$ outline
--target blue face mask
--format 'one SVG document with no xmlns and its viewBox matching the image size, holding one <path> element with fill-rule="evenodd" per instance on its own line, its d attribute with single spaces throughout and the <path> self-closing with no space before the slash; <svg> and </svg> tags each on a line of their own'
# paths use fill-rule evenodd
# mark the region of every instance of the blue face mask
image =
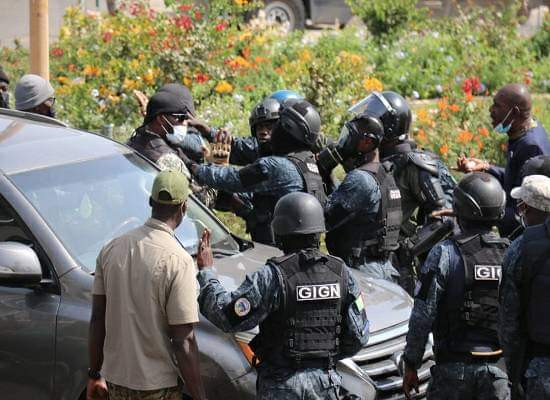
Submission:
<svg viewBox="0 0 550 400">
<path fill-rule="evenodd" d="M 498 133 L 503 134 L 507 134 L 511 128 L 512 125 L 514 121 L 513 118 L 508 125 L 504 126 L 503 124 L 506 120 L 512 111 L 512 109 L 511 108 L 504 118 L 498 125 L 494 127 L 494 130 Z"/>
</svg>

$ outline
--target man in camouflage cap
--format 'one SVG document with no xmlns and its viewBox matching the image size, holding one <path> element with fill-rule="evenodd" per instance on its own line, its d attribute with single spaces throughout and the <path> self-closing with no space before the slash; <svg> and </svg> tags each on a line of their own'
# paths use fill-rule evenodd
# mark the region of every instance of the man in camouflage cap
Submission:
<svg viewBox="0 0 550 400">
<path fill-rule="evenodd" d="M 500 289 L 499 334 L 510 378 L 512 382 L 512 398 L 520 398 L 525 393 L 527 399 L 550 399 L 550 312 L 550 237 L 550 178 L 543 175 L 532 175 L 524 178 L 522 185 L 511 190 L 511 197 L 518 201 L 518 211 L 526 228 L 523 234 L 514 241 L 507 252 L 503 266 L 503 274 Z"/>
</svg>

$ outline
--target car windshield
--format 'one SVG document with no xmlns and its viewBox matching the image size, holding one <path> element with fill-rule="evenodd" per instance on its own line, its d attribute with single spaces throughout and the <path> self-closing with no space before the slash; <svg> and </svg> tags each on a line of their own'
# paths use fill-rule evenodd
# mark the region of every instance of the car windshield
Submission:
<svg viewBox="0 0 550 400">
<path fill-rule="evenodd" d="M 96 258 L 102 246 L 115 237 L 141 225 L 149 218 L 151 210 L 148 201 L 153 181 L 158 171 L 150 164 L 135 154 L 114 156 L 13 174 L 11 178 L 39 212 L 73 256 L 88 270 L 94 271 Z M 181 224 L 176 230 L 176 237 L 190 254 L 195 254 L 199 236 L 206 226 L 212 233 L 211 240 L 212 248 L 224 252 L 236 252 L 239 248 L 238 244 L 224 227 L 201 205 L 193 198 L 189 198 L 187 212 Z"/>
</svg>

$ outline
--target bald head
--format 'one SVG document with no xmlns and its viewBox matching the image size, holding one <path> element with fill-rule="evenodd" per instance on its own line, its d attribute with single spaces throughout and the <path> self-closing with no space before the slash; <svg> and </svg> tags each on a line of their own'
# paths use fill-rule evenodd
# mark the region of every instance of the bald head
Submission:
<svg viewBox="0 0 550 400">
<path fill-rule="evenodd" d="M 521 84 L 508 84 L 499 90 L 495 96 L 495 98 L 500 98 L 504 102 L 511 107 L 517 106 L 522 112 L 530 112 L 532 104 L 530 94 L 527 87 Z"/>
<path fill-rule="evenodd" d="M 490 112 L 493 128 L 500 124 L 504 126 L 511 125 L 509 133 L 509 137 L 516 137 L 526 131 L 531 121 L 531 96 L 526 86 L 519 84 L 508 84 L 499 90 L 494 97 Z"/>
</svg>

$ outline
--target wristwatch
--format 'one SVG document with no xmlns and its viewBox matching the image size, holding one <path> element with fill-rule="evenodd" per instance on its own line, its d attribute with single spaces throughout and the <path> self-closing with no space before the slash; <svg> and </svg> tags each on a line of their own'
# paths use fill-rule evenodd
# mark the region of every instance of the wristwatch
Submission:
<svg viewBox="0 0 550 400">
<path fill-rule="evenodd" d="M 88 370 L 88 376 L 90 379 L 97 380 L 101 378 L 101 376 L 100 371 L 94 370 L 90 368 Z"/>
</svg>

